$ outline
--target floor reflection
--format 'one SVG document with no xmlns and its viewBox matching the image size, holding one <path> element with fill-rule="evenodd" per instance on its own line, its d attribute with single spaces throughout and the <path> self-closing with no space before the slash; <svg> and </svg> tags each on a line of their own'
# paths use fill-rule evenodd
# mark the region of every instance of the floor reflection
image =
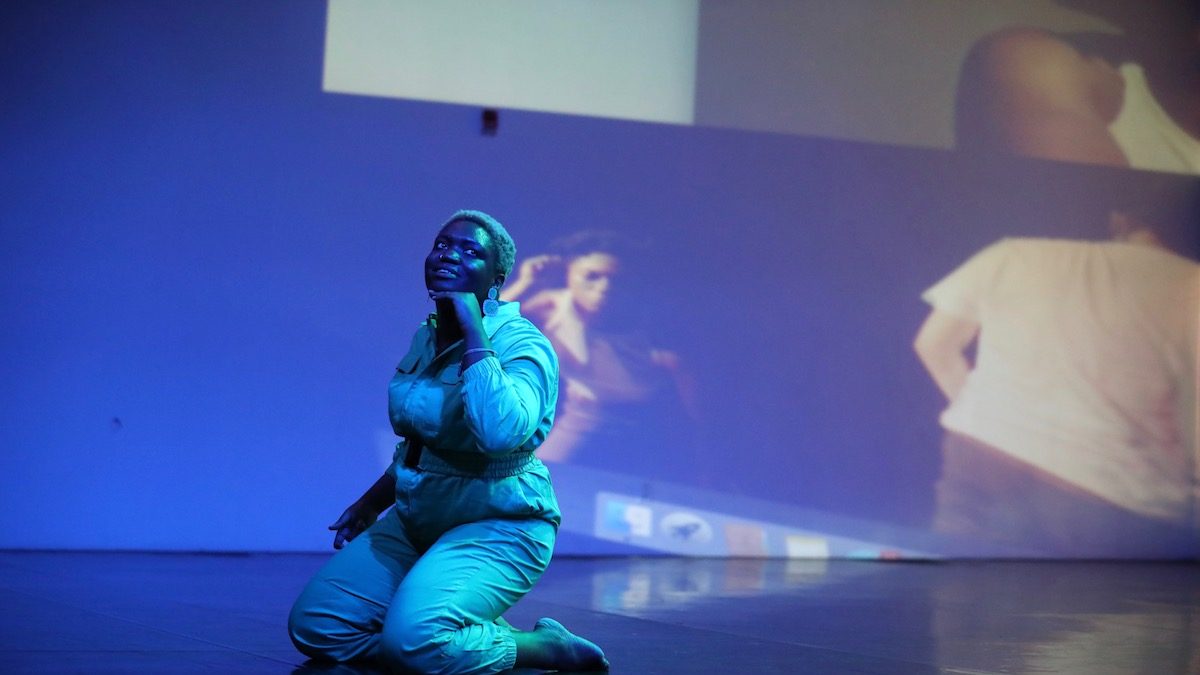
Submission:
<svg viewBox="0 0 1200 675">
<path fill-rule="evenodd" d="M 941 563 L 798 560 L 648 558 L 571 559 L 557 557 L 535 589 L 506 614 L 515 626 L 529 628 L 541 616 L 552 616 L 602 646 L 613 665 L 612 674 L 655 675 L 749 673 L 847 673 L 923 675 L 1009 673 L 1200 674 L 1200 568 L 1197 564 L 1050 562 L 947 562 Z M 0 552 L 0 646 L 0 672 L 107 672 L 378 673 L 367 664 L 327 665 L 304 660 L 287 638 L 286 619 L 295 595 L 328 556 L 301 554 L 233 556 L 116 553 Z"/>
<path fill-rule="evenodd" d="M 600 570 L 592 575 L 593 608 L 602 611 L 618 611 L 627 613 L 656 612 L 684 607 L 696 601 L 729 598 L 751 598 L 765 594 L 772 594 L 823 582 L 829 564 L 826 560 L 706 559 L 666 558 L 635 560 L 612 570 Z"/>
<path fill-rule="evenodd" d="M 588 561 L 592 610 L 744 635 L 768 635 L 773 639 L 825 649 L 841 650 L 975 672 L 1200 673 L 1200 571 L 1195 564 L 1149 563 L 977 562 L 908 563 L 808 560 L 646 558 L 620 561 Z"/>
<path fill-rule="evenodd" d="M 1002 668 L 1007 672 L 1073 672 L 1127 674 L 1200 673 L 1200 575 L 1195 565 L 1141 563 L 995 563 L 981 566 L 949 565 L 932 586 L 933 610 L 932 631 L 936 639 L 938 661 L 973 668 Z"/>
</svg>

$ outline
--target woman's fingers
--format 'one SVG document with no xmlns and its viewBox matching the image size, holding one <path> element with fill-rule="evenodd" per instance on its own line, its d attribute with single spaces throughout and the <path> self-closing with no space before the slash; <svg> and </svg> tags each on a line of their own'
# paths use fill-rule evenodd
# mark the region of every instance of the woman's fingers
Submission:
<svg viewBox="0 0 1200 675">
<path fill-rule="evenodd" d="M 340 529 L 348 524 L 352 518 L 351 509 L 347 509 L 336 519 L 334 523 L 328 526 L 328 529 L 332 530 L 336 530 Z"/>
<path fill-rule="evenodd" d="M 351 541 L 368 528 L 374 519 L 356 517 L 352 520 L 344 518 L 334 525 L 338 525 L 334 543 L 334 549 L 341 549 L 345 543 Z"/>
<path fill-rule="evenodd" d="M 335 549 L 339 549 L 343 548 L 346 542 L 352 541 L 363 528 L 353 528 L 348 525 L 347 526 L 340 528 L 335 535 L 334 546 Z M 356 524 L 361 525 L 361 520 Z"/>
<path fill-rule="evenodd" d="M 367 526 L 365 522 L 352 508 L 344 511 L 341 515 L 334 523 L 329 526 L 329 529 L 335 531 L 335 537 L 333 545 L 335 549 L 342 549 L 346 541 L 350 541 Z"/>
</svg>

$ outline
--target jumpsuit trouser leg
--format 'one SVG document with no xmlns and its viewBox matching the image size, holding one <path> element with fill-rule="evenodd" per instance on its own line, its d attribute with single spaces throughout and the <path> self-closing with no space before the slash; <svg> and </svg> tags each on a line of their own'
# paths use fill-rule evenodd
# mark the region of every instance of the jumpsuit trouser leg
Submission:
<svg viewBox="0 0 1200 675">
<path fill-rule="evenodd" d="M 297 648 L 313 658 L 338 661 L 375 658 L 400 671 L 426 673 L 497 673 L 514 667 L 517 650 L 510 629 L 494 622 L 531 589 L 549 564 L 557 528 L 558 511 L 544 466 L 518 475 L 491 480 L 405 471 L 398 475 L 398 500 L 395 507 L 333 557 L 310 581 L 293 608 L 288 625 Z"/>
</svg>

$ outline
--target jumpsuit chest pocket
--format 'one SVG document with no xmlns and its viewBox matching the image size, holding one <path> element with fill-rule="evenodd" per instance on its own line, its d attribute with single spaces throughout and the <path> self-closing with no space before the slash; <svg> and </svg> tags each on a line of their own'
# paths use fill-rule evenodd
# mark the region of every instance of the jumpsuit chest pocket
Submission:
<svg viewBox="0 0 1200 675">
<path fill-rule="evenodd" d="M 432 366 L 418 363 L 415 367 L 404 362 L 393 380 L 392 400 L 393 420 L 399 423 L 398 428 L 408 428 L 415 432 L 428 446 L 452 448 L 459 444 L 457 437 L 464 429 L 462 422 L 464 404 L 462 397 L 461 379 L 458 362 L 451 359 L 449 363 L 434 362 Z M 412 372 L 404 372 L 405 367 Z"/>
<path fill-rule="evenodd" d="M 420 361 L 420 353 L 413 350 L 400 361 L 396 368 L 397 372 L 410 375 L 415 372 Z"/>
</svg>

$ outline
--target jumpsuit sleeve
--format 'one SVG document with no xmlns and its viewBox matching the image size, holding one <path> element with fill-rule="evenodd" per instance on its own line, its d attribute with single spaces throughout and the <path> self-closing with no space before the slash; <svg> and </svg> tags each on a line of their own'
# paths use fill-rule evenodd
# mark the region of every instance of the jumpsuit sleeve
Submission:
<svg viewBox="0 0 1200 675">
<path fill-rule="evenodd" d="M 558 360 L 548 340 L 530 323 L 523 326 L 513 326 L 503 340 L 494 338 L 498 356 L 480 359 L 462 373 L 463 397 L 466 421 L 476 439 L 478 450 L 488 454 L 506 454 L 522 448 L 542 426 L 548 432 L 557 400 L 558 378 Z"/>
</svg>

